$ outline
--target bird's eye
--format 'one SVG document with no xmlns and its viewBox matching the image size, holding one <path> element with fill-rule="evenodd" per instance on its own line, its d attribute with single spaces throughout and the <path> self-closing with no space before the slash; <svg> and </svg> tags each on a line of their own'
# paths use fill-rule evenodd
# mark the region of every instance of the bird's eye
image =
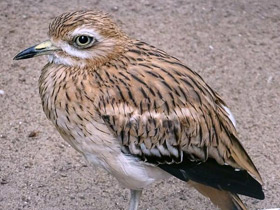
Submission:
<svg viewBox="0 0 280 210">
<path fill-rule="evenodd" d="M 87 48 L 91 46 L 92 46 L 92 45 L 94 42 L 94 38 L 90 36 L 85 35 L 81 35 L 76 37 L 75 36 L 74 42 L 77 47 L 83 48 Z"/>
</svg>

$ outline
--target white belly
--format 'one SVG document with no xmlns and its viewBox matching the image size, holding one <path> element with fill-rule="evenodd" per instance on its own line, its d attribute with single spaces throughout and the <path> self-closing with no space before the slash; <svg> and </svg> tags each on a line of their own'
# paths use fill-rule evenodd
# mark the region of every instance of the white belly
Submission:
<svg viewBox="0 0 280 210">
<path fill-rule="evenodd" d="M 104 168 L 118 180 L 122 186 L 131 189 L 141 189 L 145 188 L 149 185 L 156 181 L 163 179 L 169 178 L 170 174 L 155 166 L 147 164 L 141 161 L 140 161 L 133 157 L 126 155 L 122 153 L 117 154 L 119 155 L 100 161 L 95 155 L 89 154 L 85 155 L 86 159 L 91 163 L 100 165 Z"/>
</svg>

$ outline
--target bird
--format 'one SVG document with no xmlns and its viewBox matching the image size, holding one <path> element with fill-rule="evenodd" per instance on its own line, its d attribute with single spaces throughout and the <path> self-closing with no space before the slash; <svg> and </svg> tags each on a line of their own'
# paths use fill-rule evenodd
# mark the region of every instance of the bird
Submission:
<svg viewBox="0 0 280 210">
<path fill-rule="evenodd" d="M 189 68 L 178 59 L 159 49 L 142 41 L 130 37 L 118 26 L 110 15 L 102 11 L 86 10 L 62 13 L 49 24 L 48 40 L 22 51 L 15 56 L 14 60 L 26 59 L 44 55 L 48 55 L 48 61 L 41 71 L 39 82 L 39 92 L 44 113 L 57 129 L 62 138 L 86 158 L 90 165 L 101 167 L 116 178 L 121 185 L 130 190 L 129 210 L 136 210 L 139 205 L 142 191 L 154 182 L 174 177 L 189 184 L 185 187 L 192 187 L 211 200 L 214 205 L 223 210 L 248 209 L 238 195 L 243 195 L 261 200 L 265 198 L 262 186 L 263 182 L 261 176 L 253 162 L 239 140 L 234 116 L 219 94 L 210 87 L 199 74 Z"/>
</svg>

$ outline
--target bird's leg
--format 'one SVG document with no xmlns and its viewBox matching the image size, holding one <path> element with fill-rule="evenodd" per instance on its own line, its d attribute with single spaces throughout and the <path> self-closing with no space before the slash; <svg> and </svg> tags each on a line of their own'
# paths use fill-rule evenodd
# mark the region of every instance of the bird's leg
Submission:
<svg viewBox="0 0 280 210">
<path fill-rule="evenodd" d="M 131 191 L 131 195 L 129 205 L 129 210 L 137 210 L 140 199 L 142 192 L 142 190 L 129 190 Z"/>
</svg>

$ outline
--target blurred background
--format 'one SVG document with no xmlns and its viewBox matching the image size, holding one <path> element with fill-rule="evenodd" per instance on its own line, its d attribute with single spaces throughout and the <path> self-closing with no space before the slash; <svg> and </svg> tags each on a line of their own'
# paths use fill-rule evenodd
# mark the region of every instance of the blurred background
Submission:
<svg viewBox="0 0 280 210">
<path fill-rule="evenodd" d="M 263 1 L 259 0 L 142 0 L 137 1 L 121 0 L 70 0 L 66 1 L 44 0 L 0 0 L 0 143 L 0 209 L 6 210 L 37 209 L 47 210 L 90 209 L 128 209 L 129 191 L 119 186 L 116 180 L 102 170 L 87 166 L 85 160 L 60 137 L 55 129 L 46 118 L 42 110 L 38 90 L 38 80 L 40 71 L 47 61 L 44 57 L 19 62 L 11 60 L 20 51 L 47 39 L 48 25 L 54 17 L 64 12 L 85 9 L 103 10 L 109 13 L 125 32 L 133 37 L 151 44 L 178 58 L 185 64 L 201 75 L 212 88 L 222 95 L 235 116 L 240 139 L 263 177 L 266 199 L 263 201 L 242 197 L 249 209 L 258 209 L 280 207 L 280 110 L 280 59 L 280 0 Z M 156 183 L 144 191 L 139 209 L 201 209 L 216 209 L 208 200 L 179 180 L 173 178 L 163 182 Z"/>
</svg>

